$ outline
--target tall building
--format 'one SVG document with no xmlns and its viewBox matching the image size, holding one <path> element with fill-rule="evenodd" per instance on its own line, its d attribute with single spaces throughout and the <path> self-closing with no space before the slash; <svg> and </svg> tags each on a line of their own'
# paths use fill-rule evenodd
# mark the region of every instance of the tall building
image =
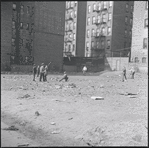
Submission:
<svg viewBox="0 0 149 148">
<path fill-rule="evenodd" d="M 134 4 L 133 26 L 132 33 L 132 38 L 131 59 L 133 62 L 142 63 L 147 63 L 148 57 L 148 1 L 135 1 Z"/>
<path fill-rule="evenodd" d="M 65 2 L 53 2 L 55 1 L 47 2 L 36 2 L 28 1 L 30 2 L 18 1 L 20 2 L 15 1 L 13 2 L 1 2 L 1 15 L 2 21 L 1 25 L 3 31 L 1 41 L 3 41 L 1 48 L 2 53 L 3 57 L 2 61 L 3 65 L 6 65 L 6 59 L 8 60 L 7 64 L 18 64 L 16 65 L 25 64 L 33 64 L 31 63 L 41 64 L 43 61 L 46 65 L 51 61 L 53 66 L 56 71 L 62 69 L 63 58 L 64 34 L 65 7 Z"/>
<path fill-rule="evenodd" d="M 133 15 L 133 8 L 134 2 L 132 1 L 94 1 L 80 2 L 66 1 L 66 15 L 65 15 L 67 18 L 67 14 L 77 14 L 71 16 L 71 19 L 66 19 L 65 22 L 65 42 L 66 42 L 64 46 L 64 56 L 67 56 L 68 53 L 73 56 L 95 57 L 112 56 L 127 56 L 130 50 L 131 42 L 131 34 Z M 68 33 L 67 29 L 69 25 L 73 27 L 73 22 L 77 27 Z M 83 38 L 84 36 L 86 40 L 79 40 Z M 77 48 L 75 47 L 81 43 L 81 45 Z M 121 51 L 121 55 L 120 53 L 119 51 Z M 85 33 L 84 31 L 85 28 Z M 75 36 L 74 34 L 75 31 Z"/>
</svg>

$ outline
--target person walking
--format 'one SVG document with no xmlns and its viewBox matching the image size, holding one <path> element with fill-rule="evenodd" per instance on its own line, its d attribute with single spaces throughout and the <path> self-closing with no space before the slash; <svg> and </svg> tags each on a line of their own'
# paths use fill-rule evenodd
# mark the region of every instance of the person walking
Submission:
<svg viewBox="0 0 149 148">
<path fill-rule="evenodd" d="M 51 63 L 51 62 L 47 65 L 45 65 L 44 77 L 44 81 L 47 81 L 48 67 Z"/>
<path fill-rule="evenodd" d="M 40 76 L 39 80 L 41 83 L 42 78 L 44 82 L 44 74 L 45 68 L 44 63 L 42 63 L 40 69 Z"/>
<path fill-rule="evenodd" d="M 62 79 L 59 80 L 59 82 L 63 80 L 65 80 L 65 82 L 68 81 L 68 77 L 66 73 L 66 71 L 64 71 L 64 75 L 63 75 Z"/>
<path fill-rule="evenodd" d="M 35 76 L 37 72 L 37 68 L 35 64 L 33 66 L 33 81 L 35 81 Z"/>
<path fill-rule="evenodd" d="M 87 71 L 87 69 L 86 65 L 85 65 L 82 70 L 83 71 L 83 75 L 85 75 Z"/>
<path fill-rule="evenodd" d="M 39 77 L 40 71 L 40 66 L 38 64 L 37 69 L 37 77 Z"/>
<path fill-rule="evenodd" d="M 134 79 L 135 70 L 133 66 L 131 69 L 131 79 Z"/>
<path fill-rule="evenodd" d="M 122 81 L 123 83 L 125 78 L 125 82 L 127 80 L 126 75 L 126 67 L 124 65 L 123 70 L 122 77 Z"/>
</svg>

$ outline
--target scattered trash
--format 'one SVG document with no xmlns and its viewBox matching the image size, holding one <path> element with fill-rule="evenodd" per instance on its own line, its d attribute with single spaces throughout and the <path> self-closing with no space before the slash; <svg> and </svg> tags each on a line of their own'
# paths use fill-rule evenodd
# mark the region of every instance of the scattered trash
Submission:
<svg viewBox="0 0 149 148">
<path fill-rule="evenodd" d="M 20 130 L 15 127 L 15 126 L 11 126 L 7 128 L 3 128 L 3 130 L 11 130 L 13 131 Z"/>
<path fill-rule="evenodd" d="M 67 120 L 72 120 L 74 118 L 72 117 Z"/>
<path fill-rule="evenodd" d="M 136 136 L 132 137 L 133 140 L 139 142 L 141 142 L 142 136 L 138 134 Z"/>
<path fill-rule="evenodd" d="M 45 92 L 45 90 L 41 90 L 44 92 Z"/>
<path fill-rule="evenodd" d="M 61 132 L 59 131 L 54 131 L 50 133 L 54 134 L 59 134 Z"/>
<path fill-rule="evenodd" d="M 31 97 L 31 96 L 27 94 L 21 97 L 22 98 L 26 98 Z"/>
<path fill-rule="evenodd" d="M 57 124 L 54 122 L 49 123 L 52 125 L 53 125 Z"/>
<path fill-rule="evenodd" d="M 76 85 L 73 83 L 69 84 L 68 86 L 72 88 L 76 88 Z"/>
<path fill-rule="evenodd" d="M 104 100 L 104 98 L 99 96 L 92 96 L 91 99 L 96 100 Z"/>
<path fill-rule="evenodd" d="M 18 147 L 25 147 L 30 145 L 28 144 L 21 144 L 23 145 L 18 145 Z"/>
<path fill-rule="evenodd" d="M 104 88 L 104 86 L 102 85 L 100 85 L 100 88 Z"/>
<path fill-rule="evenodd" d="M 37 116 L 39 116 L 40 115 L 38 111 L 36 111 L 35 114 Z"/>
<path fill-rule="evenodd" d="M 61 89 L 62 87 L 63 86 L 56 85 L 55 88 L 57 89 Z"/>
</svg>

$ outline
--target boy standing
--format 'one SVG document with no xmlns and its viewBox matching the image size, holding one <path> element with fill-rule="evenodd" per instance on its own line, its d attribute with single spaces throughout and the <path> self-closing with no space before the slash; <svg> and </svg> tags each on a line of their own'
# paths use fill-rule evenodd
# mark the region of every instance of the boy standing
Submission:
<svg viewBox="0 0 149 148">
<path fill-rule="evenodd" d="M 85 75 L 85 74 L 87 70 L 87 69 L 86 65 L 85 65 L 82 70 L 83 71 L 83 75 Z"/>
<path fill-rule="evenodd" d="M 35 63 L 33 66 L 33 81 L 35 81 L 35 76 L 37 72 L 37 69 Z"/>
<path fill-rule="evenodd" d="M 123 83 L 125 78 L 125 82 L 127 80 L 126 75 L 126 67 L 124 65 L 123 70 L 122 77 L 122 81 Z"/>
<path fill-rule="evenodd" d="M 40 68 L 40 77 L 39 79 L 40 83 L 42 78 L 44 82 L 44 75 L 45 67 L 44 69 L 44 64 L 43 62 Z"/>
</svg>

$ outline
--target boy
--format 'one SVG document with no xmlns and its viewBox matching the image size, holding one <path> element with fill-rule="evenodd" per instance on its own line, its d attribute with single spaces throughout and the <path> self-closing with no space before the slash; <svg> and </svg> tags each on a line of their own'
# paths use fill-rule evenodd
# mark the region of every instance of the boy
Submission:
<svg viewBox="0 0 149 148">
<path fill-rule="evenodd" d="M 44 82 L 44 72 L 45 68 L 44 67 L 44 63 L 42 63 L 40 69 L 40 77 L 39 79 L 40 83 L 42 78 Z"/>
<path fill-rule="evenodd" d="M 122 77 L 122 81 L 123 83 L 125 78 L 125 82 L 127 80 L 126 75 L 126 67 L 124 65 L 123 70 Z"/>
<path fill-rule="evenodd" d="M 68 79 L 68 75 L 67 77 L 66 71 L 65 71 L 63 76 L 62 79 L 59 80 L 59 82 L 63 80 L 64 79 L 65 79 L 65 83 Z"/>
<path fill-rule="evenodd" d="M 35 63 L 33 66 L 33 81 L 35 81 L 35 77 L 37 70 Z"/>
<path fill-rule="evenodd" d="M 47 81 L 48 67 L 51 63 L 51 62 L 47 65 L 45 65 L 44 77 L 44 81 Z"/>
<path fill-rule="evenodd" d="M 82 70 L 83 71 L 83 75 L 85 75 L 85 74 L 87 70 L 87 69 L 86 65 L 85 65 Z"/>
<path fill-rule="evenodd" d="M 40 72 L 40 66 L 38 64 L 37 69 L 37 78 L 39 76 Z"/>
</svg>

